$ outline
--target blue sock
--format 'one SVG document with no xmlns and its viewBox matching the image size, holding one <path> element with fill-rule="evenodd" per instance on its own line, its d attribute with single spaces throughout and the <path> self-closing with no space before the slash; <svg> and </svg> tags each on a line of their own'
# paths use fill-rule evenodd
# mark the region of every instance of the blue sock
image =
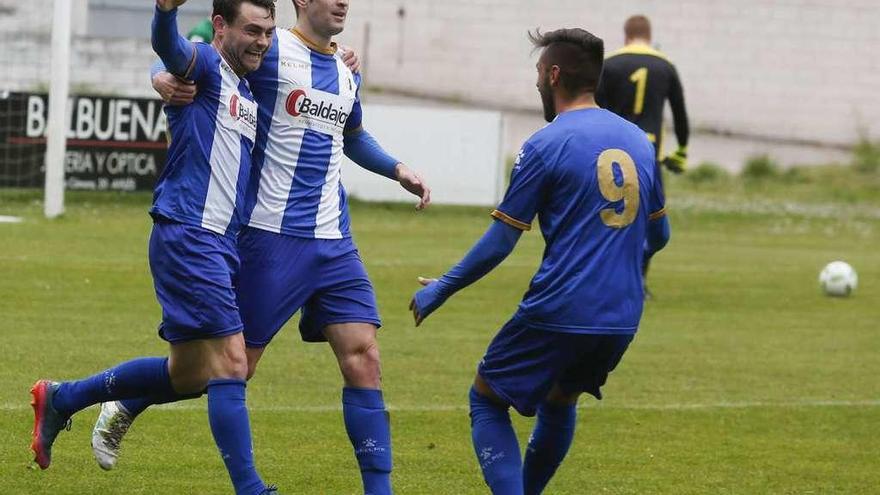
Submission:
<svg viewBox="0 0 880 495">
<path fill-rule="evenodd" d="M 246 381 L 242 379 L 214 379 L 209 382 L 207 386 L 209 423 L 216 443 L 228 471 L 237 495 L 259 495 L 267 488 L 255 470 L 253 458 L 252 441 L 246 399 Z"/>
<path fill-rule="evenodd" d="M 156 395 L 160 396 L 174 393 L 168 369 L 168 357 L 149 357 L 135 359 L 120 364 L 103 372 L 81 380 L 61 383 L 52 398 L 52 405 L 62 415 L 71 415 L 93 404 L 115 400 Z"/>
<path fill-rule="evenodd" d="M 537 420 L 526 451 L 523 469 L 523 482 L 526 495 L 540 495 L 565 457 L 573 440 L 575 430 L 577 413 L 575 405 L 555 405 L 544 402 L 538 407 Z"/>
<path fill-rule="evenodd" d="M 508 407 L 500 405 L 481 395 L 473 387 L 470 391 L 470 411 L 474 449 L 486 483 L 495 495 L 523 495 L 522 464 L 518 440 L 511 424 Z"/>
<path fill-rule="evenodd" d="M 392 458 L 390 425 L 381 390 L 345 387 L 342 396 L 344 423 L 358 462 L 366 495 L 387 495 L 392 494 L 390 475 L 392 468 Z"/>
</svg>

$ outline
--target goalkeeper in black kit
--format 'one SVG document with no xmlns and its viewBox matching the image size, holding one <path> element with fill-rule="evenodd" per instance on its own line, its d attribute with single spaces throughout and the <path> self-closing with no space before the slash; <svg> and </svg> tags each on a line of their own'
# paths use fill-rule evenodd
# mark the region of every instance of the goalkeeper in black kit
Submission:
<svg viewBox="0 0 880 495">
<path fill-rule="evenodd" d="M 651 46 L 651 26 L 648 18 L 639 14 L 629 18 L 624 24 L 625 46 L 607 56 L 595 98 L 598 105 L 634 123 L 645 132 L 655 148 L 658 166 L 662 165 L 677 175 L 687 169 L 687 147 L 689 135 L 689 127 L 682 86 L 675 67 L 664 54 Z M 678 149 L 663 158 L 662 133 L 664 104 L 668 100 L 671 106 Z M 645 297 L 650 298 L 652 293 L 645 287 Z M 648 267 L 646 261 L 643 271 L 646 280 Z M 662 174 L 658 172 L 657 177 L 662 181 Z"/>
<path fill-rule="evenodd" d="M 596 98 L 598 104 L 634 123 L 644 130 L 657 151 L 658 161 L 675 173 L 682 173 L 686 168 L 689 127 L 682 86 L 675 67 L 665 55 L 651 46 L 651 28 L 648 18 L 639 15 L 631 17 L 624 24 L 625 46 L 609 55 L 606 59 Z M 679 147 L 675 152 L 661 159 L 663 108 L 668 98 L 673 115 L 675 132 Z"/>
</svg>

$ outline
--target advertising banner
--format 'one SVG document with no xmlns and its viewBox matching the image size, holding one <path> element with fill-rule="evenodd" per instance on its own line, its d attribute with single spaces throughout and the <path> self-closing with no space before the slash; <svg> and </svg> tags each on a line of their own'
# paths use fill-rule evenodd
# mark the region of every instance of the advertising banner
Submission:
<svg viewBox="0 0 880 495">
<path fill-rule="evenodd" d="M 131 191 L 152 189 L 165 162 L 167 149 L 166 136 L 167 123 L 159 100 L 138 98 L 95 96 L 74 96 L 69 99 L 66 132 L 65 179 L 68 190 L 102 190 Z M 48 98 L 45 94 L 7 93 L 0 96 L 0 187 L 42 187 L 44 179 L 44 160 L 46 145 Z"/>
</svg>

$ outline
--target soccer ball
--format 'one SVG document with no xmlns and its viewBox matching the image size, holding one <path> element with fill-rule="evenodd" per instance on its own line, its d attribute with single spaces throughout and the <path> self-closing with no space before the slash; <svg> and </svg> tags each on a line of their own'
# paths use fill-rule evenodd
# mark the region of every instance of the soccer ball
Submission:
<svg viewBox="0 0 880 495">
<path fill-rule="evenodd" d="M 844 297 L 848 296 L 856 289 L 858 280 L 856 272 L 848 263 L 841 261 L 833 261 L 825 266 L 820 273 L 819 278 L 820 285 L 825 294 L 829 296 Z"/>
</svg>

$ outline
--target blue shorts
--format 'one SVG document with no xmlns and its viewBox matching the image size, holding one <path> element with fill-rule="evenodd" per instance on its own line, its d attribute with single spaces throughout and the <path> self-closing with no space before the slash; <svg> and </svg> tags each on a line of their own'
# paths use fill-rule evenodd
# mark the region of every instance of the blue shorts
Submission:
<svg viewBox="0 0 880 495">
<path fill-rule="evenodd" d="M 239 283 L 239 301 L 244 328 L 244 336 L 247 347 L 265 347 L 294 314 L 302 308 L 302 315 L 299 327 L 302 339 L 307 342 L 327 341 L 322 331 L 327 325 L 339 323 L 366 323 L 381 326 L 374 291 L 356 247 L 351 238 L 337 239 L 320 239 L 295 237 L 246 227 L 239 236 L 239 251 L 242 267 Z"/>
<path fill-rule="evenodd" d="M 497 395 L 509 403 L 523 416 L 533 416 L 540 402 L 544 400 L 555 384 L 559 383 L 565 393 L 587 392 L 601 400 L 600 387 L 605 384 L 608 374 L 616 367 L 634 336 L 630 334 L 582 334 L 557 332 L 531 328 L 518 319 L 511 319 L 499 332 L 491 342 L 483 359 L 478 366 L 478 372 Z"/>
<path fill-rule="evenodd" d="M 157 297 L 162 309 L 162 321 L 159 327 L 159 335 L 170 344 L 200 339 L 223 337 L 241 332 L 243 327 L 234 289 L 239 269 L 239 261 L 234 238 L 220 235 L 199 227 L 157 218 L 154 223 L 149 243 L 149 261 Z"/>
</svg>

